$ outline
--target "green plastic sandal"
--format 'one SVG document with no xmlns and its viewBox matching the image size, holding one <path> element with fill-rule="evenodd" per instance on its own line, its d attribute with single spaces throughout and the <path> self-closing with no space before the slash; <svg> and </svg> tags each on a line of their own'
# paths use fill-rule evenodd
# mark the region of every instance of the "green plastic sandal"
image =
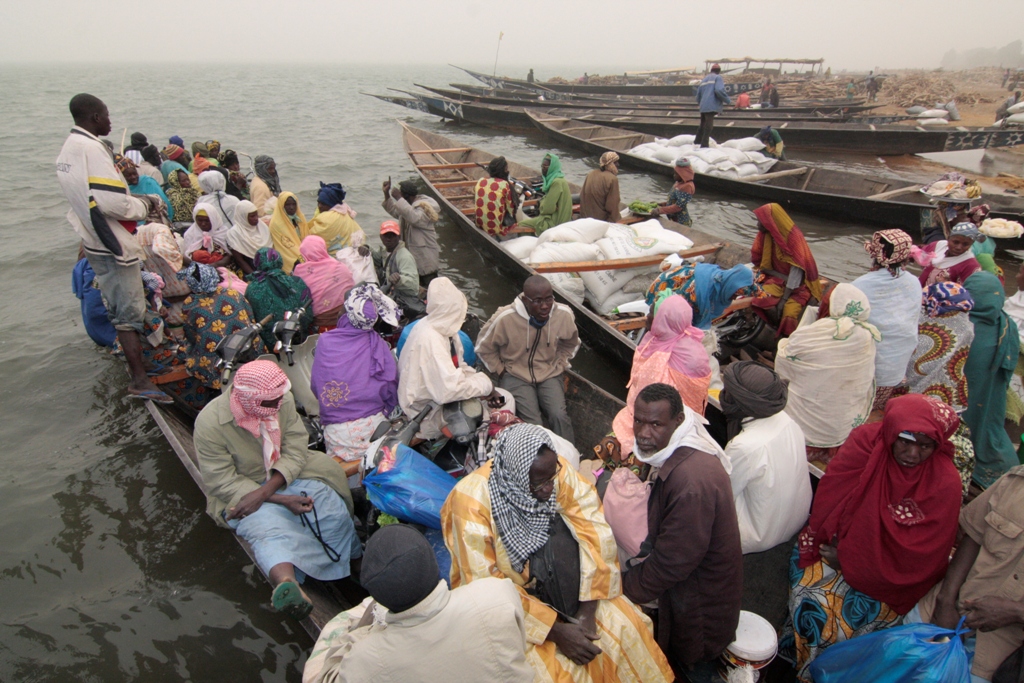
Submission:
<svg viewBox="0 0 1024 683">
<path fill-rule="evenodd" d="M 275 609 L 298 621 L 307 617 L 313 611 L 313 604 L 305 597 L 296 583 L 291 581 L 284 581 L 274 589 L 272 596 L 272 604 Z"/>
</svg>

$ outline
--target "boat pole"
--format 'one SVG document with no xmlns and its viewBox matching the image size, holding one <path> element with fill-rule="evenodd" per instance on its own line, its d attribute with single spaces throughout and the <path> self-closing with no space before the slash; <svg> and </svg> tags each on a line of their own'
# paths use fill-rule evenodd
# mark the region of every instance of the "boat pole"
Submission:
<svg viewBox="0 0 1024 683">
<path fill-rule="evenodd" d="M 496 51 L 496 55 L 494 65 L 492 72 L 492 78 L 496 78 L 496 67 L 498 60 L 498 55 L 500 51 L 500 43 L 504 35 L 503 31 L 499 33 L 499 37 Z"/>
</svg>

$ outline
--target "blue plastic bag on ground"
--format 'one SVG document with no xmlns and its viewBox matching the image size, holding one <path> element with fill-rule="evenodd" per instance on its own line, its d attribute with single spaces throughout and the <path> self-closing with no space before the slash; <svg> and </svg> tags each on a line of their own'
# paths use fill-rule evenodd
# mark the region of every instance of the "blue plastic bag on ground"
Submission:
<svg viewBox="0 0 1024 683">
<path fill-rule="evenodd" d="M 434 529 L 441 529 L 440 511 L 448 495 L 455 486 L 456 480 L 428 459 L 405 445 L 398 445 L 394 467 L 382 473 L 377 469 L 368 474 L 363 481 L 367 496 L 372 504 L 380 510 L 403 521 L 422 524 Z"/>
<path fill-rule="evenodd" d="M 970 630 L 962 627 L 965 619 L 962 618 L 955 631 L 928 624 L 911 624 L 878 631 L 833 645 L 827 649 L 810 664 L 809 670 L 814 683 L 834 683 L 860 681 L 876 683 L 970 683 L 970 665 L 960 636 Z"/>
</svg>

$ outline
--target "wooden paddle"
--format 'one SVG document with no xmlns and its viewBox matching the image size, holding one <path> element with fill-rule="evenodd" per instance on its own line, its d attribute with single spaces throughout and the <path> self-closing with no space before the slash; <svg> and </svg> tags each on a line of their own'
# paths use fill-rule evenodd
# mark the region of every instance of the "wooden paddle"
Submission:
<svg viewBox="0 0 1024 683">
<path fill-rule="evenodd" d="M 669 255 L 665 254 L 655 254 L 646 256 L 632 258 L 574 262 L 552 262 L 540 264 L 530 264 L 537 273 L 564 273 L 630 269 L 658 265 Z M 678 256 L 682 258 L 688 258 L 715 253 L 724 247 L 726 243 L 713 243 L 677 252 Z"/>
</svg>

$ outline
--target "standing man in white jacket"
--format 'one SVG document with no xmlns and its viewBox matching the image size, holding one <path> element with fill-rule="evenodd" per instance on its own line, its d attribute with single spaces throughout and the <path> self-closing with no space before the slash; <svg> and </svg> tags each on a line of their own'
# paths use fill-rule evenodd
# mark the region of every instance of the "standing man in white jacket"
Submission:
<svg viewBox="0 0 1024 683">
<path fill-rule="evenodd" d="M 151 196 L 132 197 L 124 179 L 115 167 L 111 152 L 98 137 L 109 134 L 111 127 L 108 109 L 100 99 L 84 93 L 71 98 L 70 109 L 75 124 L 56 161 L 57 178 L 71 207 L 67 219 L 81 238 L 85 255 L 96 274 L 98 283 L 131 373 L 128 391 L 131 396 L 169 404 L 173 400 L 148 378 L 142 357 L 140 334 L 143 330 L 146 305 L 141 276 L 141 264 L 146 256 L 133 234 L 137 220 L 144 220 L 159 199 Z"/>
</svg>

